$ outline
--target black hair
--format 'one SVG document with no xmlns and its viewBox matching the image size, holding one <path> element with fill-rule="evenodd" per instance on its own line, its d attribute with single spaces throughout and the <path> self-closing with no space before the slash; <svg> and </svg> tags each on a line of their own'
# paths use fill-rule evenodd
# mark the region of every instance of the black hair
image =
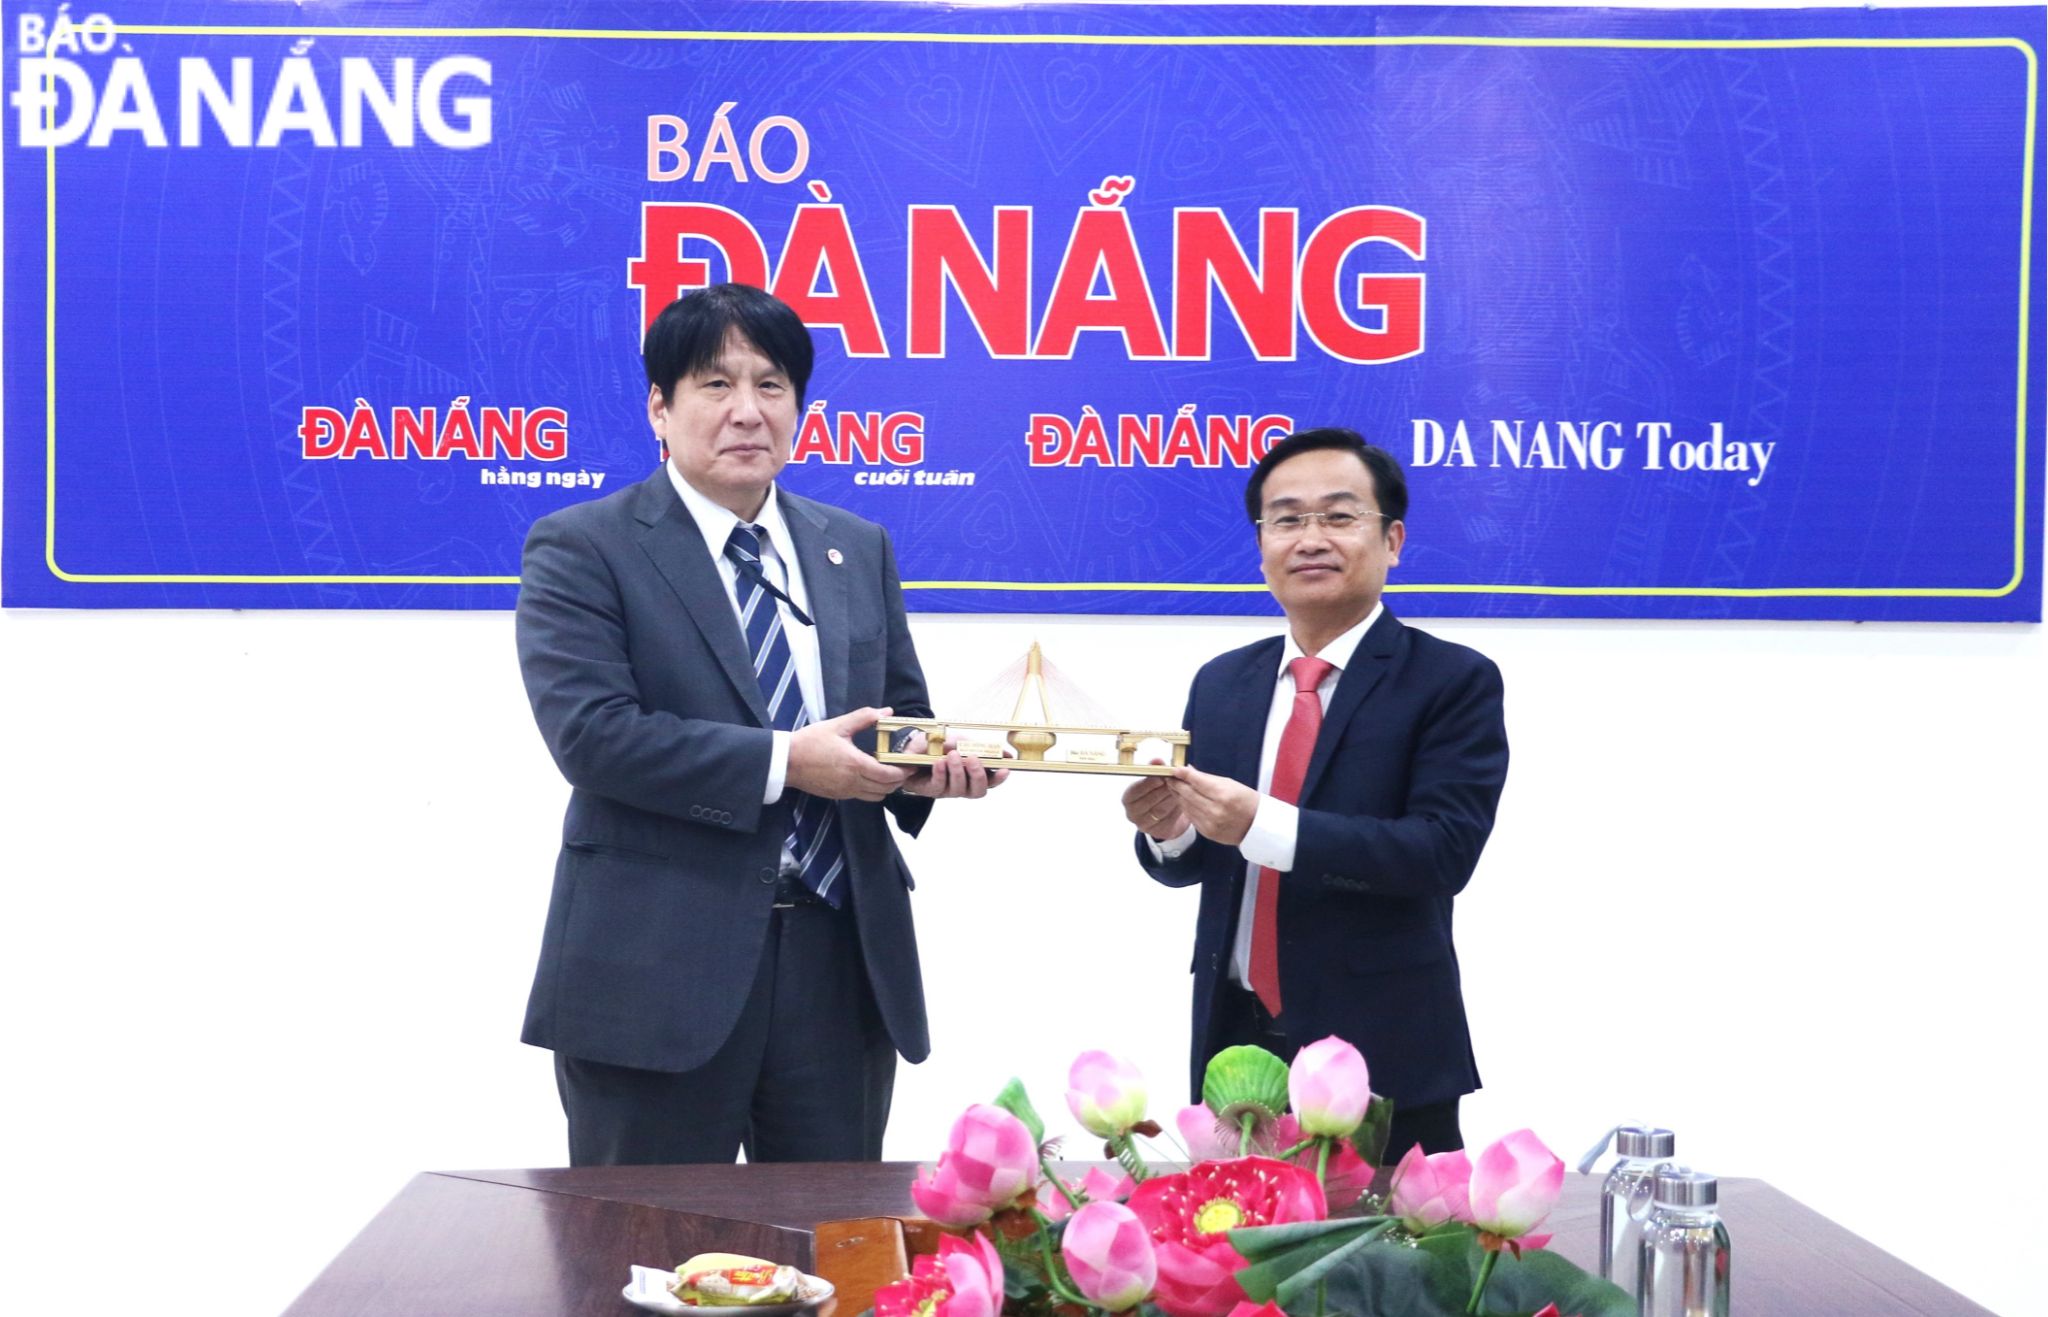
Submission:
<svg viewBox="0 0 2048 1317">
<path fill-rule="evenodd" d="M 1245 490 L 1245 503 L 1249 518 L 1255 523 L 1261 520 L 1263 486 L 1272 470 L 1289 459 L 1309 451 L 1329 449 L 1350 452 L 1364 464 L 1371 476 L 1376 504 L 1388 522 L 1405 519 L 1408 501 L 1405 477 L 1399 464 L 1387 451 L 1366 442 L 1358 433 L 1346 428 L 1328 427 L 1298 431 L 1278 441 L 1255 466 Z"/>
<path fill-rule="evenodd" d="M 677 381 L 712 367 L 721 357 L 728 335 L 736 330 L 790 379 L 801 406 L 815 361 L 811 336 L 792 307 L 761 289 L 735 282 L 701 288 L 670 303 L 647 330 L 643 345 L 643 360 L 648 380 L 667 402 Z"/>
</svg>

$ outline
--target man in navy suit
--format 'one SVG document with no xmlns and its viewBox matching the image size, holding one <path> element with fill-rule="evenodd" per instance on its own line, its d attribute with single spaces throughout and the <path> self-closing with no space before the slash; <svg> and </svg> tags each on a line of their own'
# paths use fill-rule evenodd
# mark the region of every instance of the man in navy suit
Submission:
<svg viewBox="0 0 2048 1317">
<path fill-rule="evenodd" d="M 1396 1101 L 1389 1157 L 1419 1142 L 1430 1153 L 1462 1147 L 1457 1103 L 1478 1086 L 1452 936 L 1453 899 L 1469 880 L 1491 829 L 1508 762 L 1500 673 L 1483 655 L 1402 625 L 1382 603 L 1382 589 L 1405 544 L 1406 482 L 1395 459 L 1346 429 L 1314 429 L 1283 438 L 1254 469 L 1245 494 L 1267 584 L 1287 617 L 1287 634 L 1218 656 L 1196 674 L 1183 724 L 1191 734 L 1190 763 L 1170 777 L 1143 778 L 1123 795 L 1141 863 L 1163 885 L 1202 885 L 1194 964 L 1192 1075 L 1197 1101 L 1207 1059 L 1226 1046 L 1255 1042 L 1290 1060 L 1301 1046 L 1335 1034 L 1365 1054 L 1376 1091 Z"/>
<path fill-rule="evenodd" d="M 930 1050 L 909 899 L 911 881 L 884 818 L 915 835 L 937 796 L 979 796 L 1003 777 L 956 753 L 913 774 L 867 754 L 878 716 L 930 716 L 889 541 L 881 526 L 778 488 L 813 364 L 810 335 L 790 307 L 758 289 L 728 283 L 682 297 L 657 316 L 644 341 L 648 419 L 670 460 L 644 482 L 539 519 L 526 540 L 516 624 L 522 674 L 540 731 L 572 790 L 523 1040 L 553 1050 L 574 1165 L 730 1161 L 743 1146 L 751 1162 L 879 1159 L 898 1053 L 915 1064 Z"/>
</svg>

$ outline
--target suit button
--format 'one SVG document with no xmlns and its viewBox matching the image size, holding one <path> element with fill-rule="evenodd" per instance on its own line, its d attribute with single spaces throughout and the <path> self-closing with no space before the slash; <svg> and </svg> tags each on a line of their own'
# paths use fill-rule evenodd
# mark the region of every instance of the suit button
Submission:
<svg viewBox="0 0 2048 1317">
<path fill-rule="evenodd" d="M 763 867 L 758 874 L 759 879 L 763 884 L 772 885 L 777 881 L 777 870 L 771 867 Z"/>
<path fill-rule="evenodd" d="M 689 818 L 702 818 L 703 812 L 702 806 L 692 805 L 689 809 Z"/>
<path fill-rule="evenodd" d="M 733 817 L 731 813 L 726 811 L 720 811 L 717 822 L 729 824 L 733 821 Z"/>
</svg>

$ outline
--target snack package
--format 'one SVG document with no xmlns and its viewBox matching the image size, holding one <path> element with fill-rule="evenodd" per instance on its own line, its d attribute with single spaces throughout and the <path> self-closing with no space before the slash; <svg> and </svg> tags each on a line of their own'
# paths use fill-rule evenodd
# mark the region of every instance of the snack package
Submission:
<svg viewBox="0 0 2048 1317">
<path fill-rule="evenodd" d="M 711 1307 L 742 1307 L 789 1303 L 795 1299 L 802 1275 L 797 1268 L 734 1254 L 700 1254 L 680 1265 L 670 1291 L 677 1300 L 687 1305 Z"/>
</svg>

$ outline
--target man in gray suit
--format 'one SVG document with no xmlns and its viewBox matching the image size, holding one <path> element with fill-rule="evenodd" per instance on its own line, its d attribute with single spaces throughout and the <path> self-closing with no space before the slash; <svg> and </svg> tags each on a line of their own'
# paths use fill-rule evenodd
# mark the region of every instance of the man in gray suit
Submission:
<svg viewBox="0 0 2048 1317">
<path fill-rule="evenodd" d="M 743 1147 L 750 1161 L 879 1159 L 898 1052 L 915 1064 L 930 1051 L 905 868 L 884 816 L 914 836 L 938 796 L 981 796 L 1004 776 L 956 753 L 915 774 L 867 754 L 878 716 L 930 716 L 888 537 L 878 525 L 778 488 L 814 361 L 810 336 L 791 308 L 761 290 L 729 283 L 691 293 L 659 315 L 644 339 L 649 421 L 670 459 L 646 481 L 539 519 L 526 541 L 516 627 L 522 673 L 539 728 L 572 790 L 523 1041 L 553 1050 L 574 1165 L 728 1161 Z"/>
</svg>

